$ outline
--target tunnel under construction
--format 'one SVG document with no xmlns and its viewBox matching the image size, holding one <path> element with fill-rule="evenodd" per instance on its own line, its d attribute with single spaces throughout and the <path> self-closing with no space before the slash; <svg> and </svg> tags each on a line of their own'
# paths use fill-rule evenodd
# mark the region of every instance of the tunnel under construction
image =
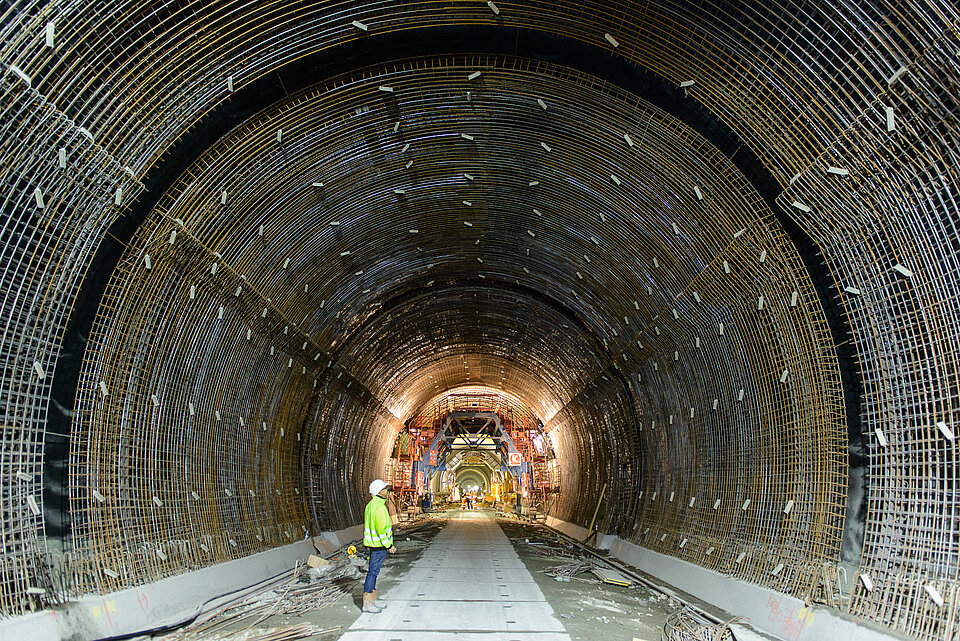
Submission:
<svg viewBox="0 0 960 641">
<path fill-rule="evenodd" d="M 354 619 L 325 630 L 322 617 L 261 638 L 436 639 L 455 633 L 544 641 L 595 636 L 557 590 L 600 589 L 648 589 L 650 609 L 667 599 L 684 614 L 663 612 L 664 639 L 684 641 L 709 633 L 739 639 L 960 639 L 960 507 L 956 436 L 960 425 L 960 197 L 960 10 L 947 0 L 786 0 L 775 4 L 749 0 L 447 0 L 251 2 L 33 0 L 0 5 L 2 368 L 0 380 L 0 638 L 85 640 L 179 633 L 297 570 L 349 579 L 365 562 L 360 540 L 372 480 L 389 482 L 400 555 L 385 562 L 393 607 L 374 616 L 337 601 Z M 297 615 L 323 612 L 295 586 L 283 594 Z"/>
</svg>

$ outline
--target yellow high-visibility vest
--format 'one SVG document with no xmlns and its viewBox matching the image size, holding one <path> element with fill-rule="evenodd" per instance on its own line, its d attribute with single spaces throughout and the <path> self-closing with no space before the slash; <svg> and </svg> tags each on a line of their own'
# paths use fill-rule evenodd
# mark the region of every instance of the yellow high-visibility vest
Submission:
<svg viewBox="0 0 960 641">
<path fill-rule="evenodd" d="M 392 522 L 384 499 L 379 496 L 374 496 L 366 506 L 364 517 L 364 531 L 363 544 L 368 547 L 380 547 L 389 548 L 393 545 Z"/>
</svg>

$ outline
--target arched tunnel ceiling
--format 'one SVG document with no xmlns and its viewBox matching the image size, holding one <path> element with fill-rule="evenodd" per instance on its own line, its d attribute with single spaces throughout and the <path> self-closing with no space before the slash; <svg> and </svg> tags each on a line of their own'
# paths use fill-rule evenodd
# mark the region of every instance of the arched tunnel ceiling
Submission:
<svg viewBox="0 0 960 641">
<path fill-rule="evenodd" d="M 849 612 L 928 639 L 957 624 L 955 612 L 931 612 L 922 585 L 951 595 L 958 581 L 952 537 L 955 346 L 955 257 L 958 46 L 956 6 L 941 2 L 852 4 L 685 2 L 484 3 L 420 2 L 232 6 L 230 2 L 89 7 L 80 2 L 7 7 L 1 15 L 5 130 L 4 207 L 5 297 L 4 396 L 7 487 L 2 541 L 19 566 L 0 580 L 0 611 L 13 614 L 46 602 L 27 589 L 50 574 L 34 542 L 46 526 L 62 527 L 78 567 L 71 593 L 117 589 L 280 545 L 313 528 L 351 525 L 359 513 L 367 477 L 379 474 L 404 415 L 443 389 L 474 382 L 501 385 L 543 412 L 565 469 L 557 515 L 582 524 L 609 486 L 599 525 L 644 546 L 791 594 L 815 597 L 822 564 L 837 562 L 845 512 L 849 537 L 865 540 Z M 670 95 L 671 116 L 607 81 L 544 61 L 567 49 L 584 52 L 582 66 L 637 65 L 613 80 Z M 442 32 L 550 44 L 528 57 L 463 56 L 464 44 L 426 55 Z M 254 96 L 279 70 L 317 70 L 319 85 L 267 107 Z M 172 187 L 165 178 L 187 166 L 205 133 L 259 112 L 217 143 Z M 678 120 L 692 114 L 743 144 L 719 151 Z M 114 238 L 129 245 L 116 265 L 98 252 Z M 847 489 L 847 447 L 867 485 Z M 108 270 L 111 279 L 102 296 L 83 282 Z M 398 42 L 412 58 L 386 63 L 387 43 Z M 764 174 L 740 175 L 744 155 L 760 159 Z M 93 327 L 63 343 L 85 313 Z M 915 604 L 893 618 L 889 603 Z M 429 341 L 450 355 L 429 355 Z"/>
<path fill-rule="evenodd" d="M 522 395 L 548 419 L 607 366 L 628 368 L 650 356 L 643 343 L 660 343 L 658 319 L 679 320 L 679 313 L 721 317 L 725 306 L 751 304 L 728 264 L 736 253 L 755 251 L 765 278 L 782 286 L 785 298 L 807 290 L 805 275 L 765 204 L 714 148 L 666 114 L 580 72 L 516 59 L 453 58 L 400 63 L 334 80 L 273 107 L 221 140 L 174 188 L 149 224 L 158 225 L 142 249 L 156 263 L 178 248 L 168 237 L 178 231 L 188 246 L 226 264 L 244 281 L 236 286 L 270 302 L 290 326 L 298 328 L 325 354 L 351 363 L 347 370 L 400 418 L 432 394 L 469 381 L 465 370 L 440 359 L 458 349 L 476 356 L 478 369 L 494 371 L 485 353 L 505 362 L 504 390 Z M 705 275 L 722 267 L 732 276 L 713 293 Z M 391 376 L 422 386 L 432 376 L 434 387 L 415 397 Z M 464 278 L 479 290 L 472 303 L 457 284 Z M 396 298 L 415 297 L 421 288 L 429 288 L 400 307 L 383 308 Z M 418 337 L 412 327 L 432 329 L 430 336 Z M 341 353 L 344 339 L 355 347 Z"/>
<path fill-rule="evenodd" d="M 291 96 L 236 128 L 189 168 L 143 225 L 115 272 L 93 334 L 80 388 L 101 392 L 87 421 L 75 421 L 76 435 L 98 424 L 105 452 L 143 438 L 181 439 L 188 419 L 191 460 L 205 461 L 204 447 L 251 447 L 258 462 L 249 472 L 231 456 L 178 480 L 176 496 L 188 496 L 211 474 L 221 479 L 225 496 L 270 490 L 296 505 L 300 482 L 292 472 L 299 442 L 314 446 L 309 466 L 322 477 L 310 486 L 310 499 L 323 495 L 320 523 L 347 526 L 362 503 L 350 488 L 382 468 L 400 423 L 435 394 L 470 383 L 494 384 L 543 414 L 563 467 L 564 494 L 555 504 L 561 518 L 587 521 L 599 488 L 610 485 L 606 527 L 621 529 L 637 505 L 637 482 L 656 494 L 713 466 L 713 480 L 772 475 L 761 491 L 782 504 L 802 491 L 813 508 L 786 525 L 768 515 L 767 542 L 803 540 L 795 554 L 836 555 L 842 519 L 842 418 L 831 410 L 840 403 L 836 360 L 809 277 L 769 207 L 727 159 L 693 131 L 658 109 L 580 71 L 513 58 L 474 57 L 413 60 L 365 70 Z M 117 478 L 134 475 L 151 488 L 164 463 L 125 472 L 107 457 L 90 466 Z M 789 453 L 750 460 L 764 440 L 797 438 Z M 154 536 L 134 517 L 125 526 L 127 540 Z M 260 535 L 283 540 L 296 522 L 285 505 L 283 530 Z M 809 441 L 824 453 L 815 462 L 804 458 L 800 448 Z M 204 355 L 205 363 L 185 366 L 183 349 Z M 795 591 L 804 579 L 798 569 L 780 588 Z M 89 536 L 105 536 L 114 523 L 93 523 Z M 251 367 L 275 392 L 249 383 Z M 735 453 L 726 452 L 730 438 L 747 435 Z M 219 432 L 223 422 L 241 427 L 239 434 Z M 818 478 L 817 467 L 826 465 L 832 474 Z"/>
</svg>

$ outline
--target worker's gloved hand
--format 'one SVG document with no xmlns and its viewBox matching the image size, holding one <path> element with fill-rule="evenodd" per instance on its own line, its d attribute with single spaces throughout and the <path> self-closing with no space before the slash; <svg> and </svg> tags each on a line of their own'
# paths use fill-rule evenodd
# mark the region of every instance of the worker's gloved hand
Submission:
<svg viewBox="0 0 960 641">
<path fill-rule="evenodd" d="M 390 546 L 392 547 L 388 549 L 388 552 L 392 554 L 395 553 L 396 553 L 397 549 L 395 546 Z"/>
</svg>

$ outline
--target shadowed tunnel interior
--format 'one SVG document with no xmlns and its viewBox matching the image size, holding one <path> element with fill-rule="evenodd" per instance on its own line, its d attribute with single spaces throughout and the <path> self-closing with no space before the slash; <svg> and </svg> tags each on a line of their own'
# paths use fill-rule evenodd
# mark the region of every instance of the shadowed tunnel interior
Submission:
<svg viewBox="0 0 960 641">
<path fill-rule="evenodd" d="M 628 2 L 450 2 L 148 3 L 25 2 L 0 7 L 3 289 L 0 613 L 10 618 L 80 597 L 143 585 L 360 523 L 369 480 L 387 473 L 398 433 L 443 394 L 475 385 L 503 393 L 531 412 L 551 443 L 560 482 L 550 487 L 549 516 L 809 602 L 832 603 L 838 568 L 855 575 L 840 611 L 912 638 L 953 639 L 957 629 L 958 559 L 955 447 L 960 326 L 956 189 L 960 79 L 956 6 L 938 0 L 769 4 L 712 0 Z"/>
</svg>

